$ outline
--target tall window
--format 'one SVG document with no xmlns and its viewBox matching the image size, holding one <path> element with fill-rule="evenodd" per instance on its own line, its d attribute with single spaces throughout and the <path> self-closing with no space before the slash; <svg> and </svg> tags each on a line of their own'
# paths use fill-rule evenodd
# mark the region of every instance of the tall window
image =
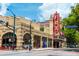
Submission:
<svg viewBox="0 0 79 59">
<path fill-rule="evenodd" d="M 44 26 L 41 26 L 40 29 L 40 31 L 44 31 Z"/>
</svg>

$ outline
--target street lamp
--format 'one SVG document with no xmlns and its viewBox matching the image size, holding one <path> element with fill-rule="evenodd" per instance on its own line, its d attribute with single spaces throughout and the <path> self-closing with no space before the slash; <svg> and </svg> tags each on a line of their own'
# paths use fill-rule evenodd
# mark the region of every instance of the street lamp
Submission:
<svg viewBox="0 0 79 59">
<path fill-rule="evenodd" d="M 14 36 L 13 45 L 14 45 L 15 37 L 15 20 L 16 16 L 13 12 L 13 11 L 7 8 L 7 10 L 13 14 L 14 18 L 13 24 L 14 22 L 13 27 L 13 38 Z M 13 46 L 13 51 L 14 49 L 14 48 Z"/>
<path fill-rule="evenodd" d="M 31 42 L 32 37 L 31 36 L 32 32 L 31 34 L 32 30 L 31 32 L 32 27 L 31 24 L 31 20 L 30 23 L 30 35 L 29 46 L 29 51 L 32 49 Z"/>
</svg>

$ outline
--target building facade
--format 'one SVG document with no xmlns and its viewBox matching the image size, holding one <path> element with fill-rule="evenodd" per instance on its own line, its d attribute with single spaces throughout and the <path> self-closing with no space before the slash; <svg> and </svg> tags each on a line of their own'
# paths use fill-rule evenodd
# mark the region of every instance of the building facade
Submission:
<svg viewBox="0 0 79 59">
<path fill-rule="evenodd" d="M 54 32 L 55 34 L 54 28 L 55 30 L 54 26 L 57 24 L 54 25 L 54 21 L 55 22 L 53 18 L 49 18 L 51 19 L 45 22 L 33 22 L 29 20 L 22 17 L 16 17 L 15 24 L 15 35 L 13 32 L 13 26 L 14 22 L 13 24 L 14 20 L 13 22 L 14 18 L 11 16 L 0 16 L 0 47 L 6 49 L 10 49 L 8 48 L 12 49 L 10 48 L 21 49 L 27 49 L 30 43 L 29 42 L 31 38 L 31 44 L 32 48 L 49 48 L 49 47 L 53 48 L 54 46 L 54 34 L 55 36 Z M 58 32 L 61 32 L 59 30 L 58 28 Z M 31 29 L 30 27 L 31 24 Z M 59 24 L 58 26 L 60 27 Z"/>
</svg>

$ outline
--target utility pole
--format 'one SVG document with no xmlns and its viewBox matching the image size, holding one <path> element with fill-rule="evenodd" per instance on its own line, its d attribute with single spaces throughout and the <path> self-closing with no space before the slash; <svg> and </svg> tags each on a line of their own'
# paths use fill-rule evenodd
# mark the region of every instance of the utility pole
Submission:
<svg viewBox="0 0 79 59">
<path fill-rule="evenodd" d="M 30 20 L 30 35 L 29 46 L 29 52 L 32 48 L 31 44 L 33 43 L 31 43 L 32 39 L 31 35 L 32 33 L 31 34 L 32 30 L 31 31 L 32 27 L 31 24 L 32 22 Z"/>
<path fill-rule="evenodd" d="M 7 8 L 7 10 L 13 14 L 14 19 L 13 24 L 14 22 L 13 27 L 13 41 L 12 42 L 13 46 L 13 50 L 14 50 L 14 46 L 15 36 L 15 22 L 16 16 L 13 12 L 12 10 L 11 12 L 11 10 Z"/>
</svg>

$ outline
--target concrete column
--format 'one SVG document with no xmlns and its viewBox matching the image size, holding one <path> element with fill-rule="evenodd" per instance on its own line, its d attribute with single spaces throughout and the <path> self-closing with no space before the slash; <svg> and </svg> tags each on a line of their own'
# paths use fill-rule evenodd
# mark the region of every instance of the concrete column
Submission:
<svg viewBox="0 0 79 59">
<path fill-rule="evenodd" d="M 0 38 L 0 47 L 2 47 L 2 40 L 3 40 L 1 35 L 2 35 L 1 33 Z"/>
<path fill-rule="evenodd" d="M 48 36 L 47 38 L 47 49 L 48 47 Z"/>
<path fill-rule="evenodd" d="M 60 43 L 62 44 L 62 48 L 65 48 L 66 43 L 64 42 Z"/>
<path fill-rule="evenodd" d="M 17 38 L 17 44 L 15 45 L 17 45 L 16 49 L 22 49 L 22 45 L 23 41 L 22 38 Z"/>
<path fill-rule="evenodd" d="M 33 34 L 31 35 L 32 39 L 31 43 L 32 45 L 32 50 L 34 48 L 33 45 L 34 39 L 34 35 Z"/>
<path fill-rule="evenodd" d="M 2 39 L 0 39 L 0 48 L 2 44 Z"/>
<path fill-rule="evenodd" d="M 52 49 L 53 47 L 53 38 L 52 40 Z"/>
<path fill-rule="evenodd" d="M 17 41 L 15 42 L 17 42 L 16 47 L 17 45 L 16 49 L 24 49 L 22 48 L 23 44 L 23 34 L 18 32 L 22 30 L 21 29 L 16 32 L 17 37 Z"/>
</svg>

